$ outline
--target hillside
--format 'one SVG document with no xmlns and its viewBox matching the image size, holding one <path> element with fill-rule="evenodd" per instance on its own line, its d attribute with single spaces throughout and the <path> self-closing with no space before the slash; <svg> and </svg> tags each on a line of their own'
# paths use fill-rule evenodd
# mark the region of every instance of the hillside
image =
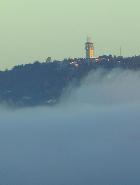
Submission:
<svg viewBox="0 0 140 185">
<path fill-rule="evenodd" d="M 102 56 L 95 60 L 79 59 L 66 59 L 62 61 L 45 62 L 45 63 L 36 62 L 32 64 L 21 65 L 13 67 L 13 69 L 4 71 L 0 71 L 0 102 L 6 104 L 10 106 L 15 106 L 22 107 L 27 106 L 48 105 L 52 105 L 57 103 L 63 92 L 68 85 L 72 82 L 74 86 L 80 85 L 80 81 L 92 70 L 95 70 L 99 68 L 105 68 L 106 71 L 111 70 L 115 68 L 120 68 L 134 70 L 140 70 L 140 56 L 131 57 L 127 58 L 119 57 L 114 57 L 110 56 Z"/>
</svg>

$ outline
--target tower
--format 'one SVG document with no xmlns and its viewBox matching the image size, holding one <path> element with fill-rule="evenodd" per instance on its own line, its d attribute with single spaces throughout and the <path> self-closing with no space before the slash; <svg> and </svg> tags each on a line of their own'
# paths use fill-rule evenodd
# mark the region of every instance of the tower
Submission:
<svg viewBox="0 0 140 185">
<path fill-rule="evenodd" d="M 94 46 L 92 40 L 91 42 L 91 37 L 90 39 L 88 36 L 87 41 L 85 44 L 86 56 L 87 59 L 93 59 L 94 57 Z"/>
</svg>

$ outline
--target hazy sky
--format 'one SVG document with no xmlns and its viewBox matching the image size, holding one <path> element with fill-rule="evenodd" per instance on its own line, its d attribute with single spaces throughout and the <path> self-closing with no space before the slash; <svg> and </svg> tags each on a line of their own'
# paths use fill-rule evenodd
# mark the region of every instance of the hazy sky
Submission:
<svg viewBox="0 0 140 185">
<path fill-rule="evenodd" d="M 88 35 L 92 37 L 96 47 L 96 56 L 103 54 L 119 54 L 119 47 L 122 46 L 124 55 L 131 55 L 140 54 L 140 44 L 139 40 L 140 26 L 139 21 L 140 15 L 139 10 L 140 4 L 140 0 L 0 0 L 0 68 L 8 68 L 16 64 L 33 62 L 35 60 L 45 60 L 48 56 L 52 56 L 53 59 L 62 59 L 68 57 L 80 57 L 85 55 L 84 50 L 84 43 L 87 36 Z"/>
</svg>

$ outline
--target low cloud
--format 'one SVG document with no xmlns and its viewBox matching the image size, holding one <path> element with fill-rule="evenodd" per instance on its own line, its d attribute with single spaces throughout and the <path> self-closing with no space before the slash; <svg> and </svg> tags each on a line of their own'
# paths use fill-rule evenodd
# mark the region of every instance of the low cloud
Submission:
<svg viewBox="0 0 140 185">
<path fill-rule="evenodd" d="M 3 185 L 57 185 L 110 185 L 108 184 L 117 185 L 140 185 L 140 179 L 139 175 L 140 169 L 140 123 L 139 125 L 140 116 L 139 112 L 140 108 L 140 72 L 125 71 L 117 69 L 110 72 L 102 70 L 93 71 L 87 78 L 83 80 L 80 87 L 76 88 L 69 88 L 62 97 L 62 101 L 59 105 L 50 108 L 44 107 L 32 108 L 16 110 L 8 110 L 1 108 L 0 113 L 0 183 Z"/>
</svg>

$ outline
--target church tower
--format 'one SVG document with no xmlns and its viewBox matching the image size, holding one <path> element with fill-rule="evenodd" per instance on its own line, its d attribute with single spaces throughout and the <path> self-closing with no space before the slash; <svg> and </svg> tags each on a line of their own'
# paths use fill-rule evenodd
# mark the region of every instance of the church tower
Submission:
<svg viewBox="0 0 140 185">
<path fill-rule="evenodd" d="M 91 37 L 90 39 L 88 36 L 87 41 L 85 44 L 86 56 L 87 59 L 93 59 L 94 57 L 94 46 L 92 40 L 91 42 Z"/>
</svg>

